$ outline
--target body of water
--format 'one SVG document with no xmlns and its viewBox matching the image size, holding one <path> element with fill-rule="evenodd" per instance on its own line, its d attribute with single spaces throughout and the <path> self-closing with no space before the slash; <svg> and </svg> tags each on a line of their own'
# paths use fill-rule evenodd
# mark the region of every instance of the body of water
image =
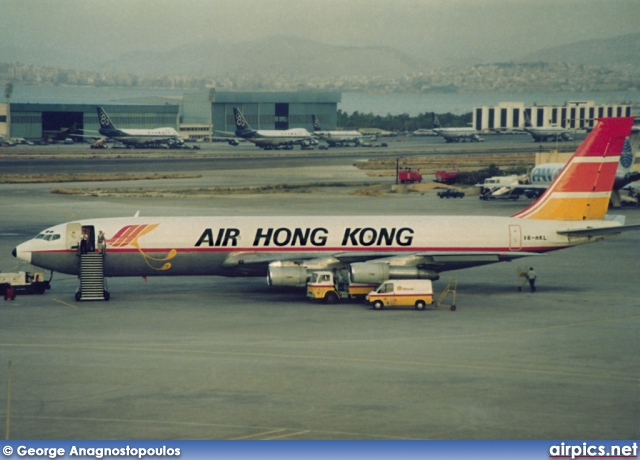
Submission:
<svg viewBox="0 0 640 460">
<path fill-rule="evenodd" d="M 376 94 L 344 92 L 337 108 L 350 114 L 356 111 L 363 113 L 384 116 L 388 114 L 396 115 L 405 113 L 411 116 L 429 112 L 461 114 L 471 112 L 475 107 L 496 105 L 501 102 L 522 102 L 528 105 L 561 105 L 569 101 L 593 101 L 597 103 L 609 103 L 625 101 L 636 103 L 640 102 L 640 94 L 620 91 L 610 92 L 568 93 L 479 93 L 467 94 L 445 93 L 413 94 Z M 168 89 L 121 88 L 99 87 L 32 86 L 15 85 L 11 102 L 32 103 L 62 103 L 93 104 L 126 103 L 132 99 L 152 97 L 160 97 L 181 98 L 185 91 Z"/>
</svg>

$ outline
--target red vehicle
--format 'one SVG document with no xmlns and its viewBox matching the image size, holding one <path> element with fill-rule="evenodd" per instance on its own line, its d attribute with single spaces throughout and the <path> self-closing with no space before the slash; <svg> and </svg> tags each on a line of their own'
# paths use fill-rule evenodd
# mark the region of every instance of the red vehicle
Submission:
<svg viewBox="0 0 640 460">
<path fill-rule="evenodd" d="M 441 183 L 447 184 L 451 184 L 455 183 L 457 177 L 459 172 L 457 169 L 451 171 L 441 170 L 435 172 L 435 181 Z"/>
<path fill-rule="evenodd" d="M 400 183 L 412 183 L 416 182 L 420 183 L 422 180 L 422 176 L 419 171 L 407 168 L 398 172 L 398 179 Z"/>
</svg>

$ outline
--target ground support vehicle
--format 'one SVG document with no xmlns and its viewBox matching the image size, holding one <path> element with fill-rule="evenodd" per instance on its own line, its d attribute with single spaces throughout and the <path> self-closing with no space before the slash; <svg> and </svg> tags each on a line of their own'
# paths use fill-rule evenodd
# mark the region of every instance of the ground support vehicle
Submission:
<svg viewBox="0 0 640 460">
<path fill-rule="evenodd" d="M 320 300 L 329 304 L 333 304 L 345 299 L 364 298 L 377 284 L 357 283 L 350 282 L 349 271 L 346 269 L 338 269 L 330 271 L 316 271 L 312 273 L 307 285 L 307 297 L 316 300 Z"/>
<path fill-rule="evenodd" d="M 391 279 L 383 283 L 375 290 L 369 293 L 366 297 L 367 301 L 371 304 L 374 309 L 379 310 L 389 307 L 413 307 L 418 310 L 424 310 L 427 305 L 433 304 L 433 290 L 431 280 L 417 279 Z"/>
<path fill-rule="evenodd" d="M 460 171 L 456 170 L 449 171 L 443 170 L 439 170 L 435 172 L 435 182 L 447 184 L 454 184 Z"/>
<path fill-rule="evenodd" d="M 415 182 L 420 183 L 422 180 L 422 176 L 419 171 L 407 168 L 398 172 L 398 181 L 401 183 L 413 183 Z"/>
<path fill-rule="evenodd" d="M 10 286 L 16 294 L 44 294 L 45 290 L 50 289 L 50 280 L 44 280 L 44 272 L 19 272 L 17 273 L 0 273 L 0 295 L 4 295 L 7 288 Z"/>
<path fill-rule="evenodd" d="M 457 278 L 453 277 L 449 277 L 448 281 L 446 286 L 438 297 L 435 305 L 438 309 L 442 304 L 447 295 L 451 294 L 451 299 L 450 310 L 455 312 L 457 308 L 455 302 L 456 302 L 457 288 Z"/>
<path fill-rule="evenodd" d="M 440 198 L 463 198 L 465 195 L 465 193 L 461 191 L 454 189 L 446 189 L 437 193 Z"/>
</svg>

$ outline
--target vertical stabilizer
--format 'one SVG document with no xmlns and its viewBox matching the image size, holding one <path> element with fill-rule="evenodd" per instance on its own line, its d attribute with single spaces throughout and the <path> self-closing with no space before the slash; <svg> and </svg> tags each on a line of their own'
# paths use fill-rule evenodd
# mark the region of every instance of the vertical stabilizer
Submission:
<svg viewBox="0 0 640 460">
<path fill-rule="evenodd" d="M 322 131 L 322 130 L 318 117 L 314 114 L 312 114 L 312 118 L 314 131 Z"/>
<path fill-rule="evenodd" d="M 98 119 L 100 126 L 100 130 L 111 131 L 117 131 L 117 129 L 110 119 L 109 117 L 102 107 L 98 106 L 97 109 Z"/>
<path fill-rule="evenodd" d="M 600 220 L 604 218 L 608 208 L 609 200 L 625 139 L 630 133 L 633 121 L 633 117 L 599 119 L 595 128 L 587 137 L 541 197 L 529 207 L 512 216 L 522 218 L 533 219 L 579 221 L 586 220 Z"/>
<path fill-rule="evenodd" d="M 233 109 L 236 128 L 235 134 L 242 137 L 242 136 L 250 133 L 253 131 L 242 113 L 236 106 Z"/>
</svg>

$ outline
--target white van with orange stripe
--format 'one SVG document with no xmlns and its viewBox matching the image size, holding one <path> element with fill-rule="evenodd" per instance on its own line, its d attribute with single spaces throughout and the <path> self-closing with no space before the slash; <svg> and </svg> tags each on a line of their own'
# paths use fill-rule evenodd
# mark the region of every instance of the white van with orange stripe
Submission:
<svg viewBox="0 0 640 460">
<path fill-rule="evenodd" d="M 377 310 L 387 307 L 401 307 L 412 306 L 418 310 L 424 310 L 426 306 L 433 304 L 433 290 L 431 280 L 425 280 L 415 279 L 409 280 L 400 279 L 396 280 L 389 280 L 380 285 L 377 289 L 371 292 L 367 296 L 367 301 Z"/>
</svg>

